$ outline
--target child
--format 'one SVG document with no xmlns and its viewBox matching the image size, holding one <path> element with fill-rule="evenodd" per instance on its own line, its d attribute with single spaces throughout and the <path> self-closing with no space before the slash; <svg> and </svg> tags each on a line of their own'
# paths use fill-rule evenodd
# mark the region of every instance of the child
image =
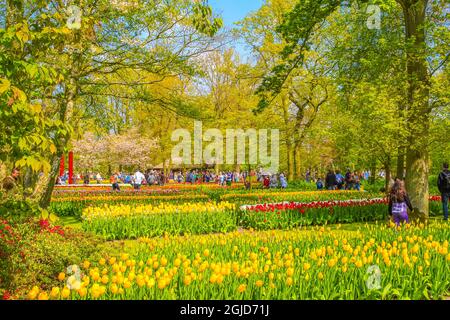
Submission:
<svg viewBox="0 0 450 320">
<path fill-rule="evenodd" d="M 394 184 L 389 194 L 389 213 L 392 217 L 396 225 L 399 226 L 400 223 L 404 222 L 409 223 L 407 208 L 408 208 L 412 211 L 413 209 L 408 196 L 404 188 L 404 184 L 401 180 L 397 180 Z"/>
</svg>

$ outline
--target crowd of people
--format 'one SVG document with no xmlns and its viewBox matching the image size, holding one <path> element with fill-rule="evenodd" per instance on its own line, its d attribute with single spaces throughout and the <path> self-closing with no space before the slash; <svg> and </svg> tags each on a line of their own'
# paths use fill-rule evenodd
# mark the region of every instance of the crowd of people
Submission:
<svg viewBox="0 0 450 320">
<path fill-rule="evenodd" d="M 216 183 L 222 186 L 230 186 L 234 183 L 243 183 L 246 188 L 250 188 L 250 179 L 260 183 L 263 188 L 287 188 L 288 184 L 287 179 L 284 173 L 276 174 L 265 173 L 261 170 L 255 171 L 244 171 L 240 172 L 236 171 L 223 171 L 216 174 L 214 171 L 194 169 L 186 172 L 172 170 L 167 176 L 162 170 L 148 170 L 143 174 L 139 169 L 134 173 L 129 173 L 115 172 L 109 179 L 109 183 L 111 183 L 114 190 L 120 191 L 120 184 L 132 184 L 137 190 L 142 185 L 163 185 L 169 182 L 176 183 L 188 183 L 192 184 L 205 183 Z M 84 184 L 89 184 L 94 181 L 98 184 L 107 183 L 100 173 L 86 173 L 83 175 L 75 174 L 73 183 L 76 184 L 82 182 Z M 57 178 L 56 185 L 64 185 L 69 183 L 69 173 L 67 172 Z"/>
<path fill-rule="evenodd" d="M 368 180 L 370 173 L 369 171 L 364 171 L 362 174 L 357 171 L 352 172 L 349 168 L 343 176 L 339 170 L 334 171 L 330 169 L 327 174 L 324 181 L 320 178 L 317 179 L 316 184 L 318 190 L 326 189 L 329 190 L 360 190 L 362 180 Z"/>
<path fill-rule="evenodd" d="M 287 188 L 287 180 L 284 173 L 278 174 L 265 174 L 260 171 L 256 173 L 252 171 L 250 174 L 246 171 L 242 172 L 222 172 L 218 175 L 207 170 L 193 170 L 187 173 L 185 178 L 182 172 L 170 172 L 169 176 L 165 176 L 163 172 L 152 170 L 148 171 L 144 174 L 138 170 L 133 174 L 123 174 L 119 172 L 110 177 L 110 182 L 114 190 L 120 191 L 120 183 L 132 184 L 135 189 L 140 189 L 141 185 L 145 184 L 152 185 L 164 185 L 169 179 L 181 183 L 186 182 L 190 183 L 215 182 L 221 185 L 231 185 L 232 182 L 244 182 L 245 186 L 249 187 L 249 176 L 256 176 L 257 180 L 262 183 L 263 187 L 268 188 Z M 390 185 L 388 195 L 389 204 L 388 209 L 393 220 L 397 225 L 401 223 L 409 221 L 408 210 L 413 211 L 413 207 L 406 191 L 404 181 L 396 177 Z M 354 189 L 359 190 L 361 179 L 367 180 L 370 173 L 366 171 L 361 175 L 357 171 L 353 172 L 348 169 L 344 176 L 338 171 L 329 170 L 325 180 L 325 188 L 328 190 L 334 190 L 341 189 L 350 190 Z M 444 163 L 442 171 L 438 174 L 437 185 L 441 195 L 444 220 L 448 220 L 448 204 L 450 193 L 450 173 L 448 163 Z M 20 168 L 14 168 L 9 176 L 3 179 L 1 186 L 2 190 L 8 192 L 13 190 L 17 186 L 20 175 Z M 100 182 L 103 180 L 100 174 L 85 174 L 84 177 L 77 175 L 76 179 L 82 179 L 86 185 L 93 178 Z M 58 177 L 58 183 L 68 180 L 68 173 L 63 174 L 65 175 Z M 321 190 L 324 186 L 320 178 L 316 180 L 317 189 Z"/>
<path fill-rule="evenodd" d="M 287 188 L 288 183 L 284 173 L 276 174 L 265 173 L 261 170 L 248 172 L 249 171 L 237 172 L 229 171 L 217 173 L 207 170 L 195 170 L 187 171 L 184 175 L 182 171 L 172 171 L 166 176 L 163 171 L 155 170 L 149 170 L 143 173 L 138 170 L 133 174 L 116 173 L 110 177 L 110 182 L 114 190 L 120 191 L 120 184 L 132 184 L 138 191 L 142 185 L 163 185 L 170 181 L 177 183 L 188 183 L 192 184 L 201 183 L 216 183 L 222 186 L 230 186 L 234 183 L 244 183 L 246 188 L 250 188 L 250 181 L 252 176 L 264 188 Z M 305 178 L 307 182 L 311 183 L 315 181 L 318 190 L 361 190 L 361 181 L 370 179 L 371 172 L 366 170 L 362 172 L 357 171 L 353 171 L 348 168 L 344 175 L 338 170 L 335 171 L 330 169 L 326 175 L 325 179 L 319 178 L 315 179 L 315 174 L 311 175 L 310 169 L 306 173 Z M 388 209 L 394 223 L 398 225 L 404 222 L 409 222 L 408 210 L 413 211 L 412 205 L 405 187 L 404 181 L 396 177 L 390 181 L 387 194 L 389 202 Z M 448 164 L 444 163 L 442 172 L 439 174 L 437 183 L 442 199 L 444 220 L 448 220 L 448 201 L 450 194 L 450 173 L 448 169 Z M 95 180 L 99 183 L 102 183 L 103 179 L 100 173 L 92 174 L 76 175 L 75 180 L 83 180 L 85 184 L 89 184 L 90 180 Z M 4 186 L 7 188 L 16 179 L 19 173 L 18 171 L 13 171 L 11 176 L 4 180 Z M 68 172 L 58 178 L 57 183 L 67 183 L 68 179 Z M 380 171 L 378 175 L 384 177 L 384 172 Z"/>
</svg>

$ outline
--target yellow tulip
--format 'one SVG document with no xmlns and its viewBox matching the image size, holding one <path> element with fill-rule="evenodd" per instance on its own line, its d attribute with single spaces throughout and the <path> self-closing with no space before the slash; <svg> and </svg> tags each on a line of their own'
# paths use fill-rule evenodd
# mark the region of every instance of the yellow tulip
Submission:
<svg viewBox="0 0 450 320">
<path fill-rule="evenodd" d="M 214 273 L 213 275 L 211 275 L 209 282 L 213 284 L 216 283 L 217 279 L 217 277 Z"/>
<path fill-rule="evenodd" d="M 150 288 L 154 287 L 155 283 L 155 280 L 152 278 L 150 278 L 147 282 L 147 286 Z"/>
<path fill-rule="evenodd" d="M 57 287 L 53 287 L 51 291 L 50 296 L 53 298 L 58 298 L 60 293 L 60 289 Z"/>
<path fill-rule="evenodd" d="M 158 288 L 162 290 L 163 289 L 166 287 L 166 281 L 163 277 L 163 279 L 158 280 Z"/>
<path fill-rule="evenodd" d="M 294 273 L 294 268 L 288 268 L 286 272 L 289 277 L 293 275 Z"/>
<path fill-rule="evenodd" d="M 239 284 L 238 291 L 240 293 L 241 293 L 245 291 L 247 287 L 247 285 L 245 284 L 241 284 L 240 286 Z"/>
<path fill-rule="evenodd" d="M 39 300 L 48 300 L 48 295 L 45 291 L 40 293 L 39 292 L 38 299 Z"/>
<path fill-rule="evenodd" d="M 183 280 L 184 285 L 189 286 L 191 284 L 192 280 L 190 276 L 185 276 Z"/>
<path fill-rule="evenodd" d="M 289 287 L 290 286 L 293 284 L 293 279 L 290 277 L 288 277 L 286 281 L 286 283 Z"/>
<path fill-rule="evenodd" d="M 40 291 L 32 290 L 34 289 L 30 290 L 27 296 L 28 296 L 28 299 L 33 300 L 36 298 L 39 292 Z"/>
<path fill-rule="evenodd" d="M 107 284 L 109 281 L 109 279 L 107 275 L 103 275 L 101 279 L 101 281 L 103 284 Z"/>
<path fill-rule="evenodd" d="M 79 293 L 80 297 L 85 297 L 87 293 L 87 289 L 83 287 L 78 290 L 78 295 Z"/>
<path fill-rule="evenodd" d="M 113 283 L 110 287 L 110 290 L 112 294 L 116 294 L 118 292 L 118 288 L 117 284 Z"/>
<path fill-rule="evenodd" d="M 69 297 L 70 293 L 70 289 L 68 287 L 64 287 L 62 291 L 61 292 L 61 296 L 62 298 L 66 298 Z"/>
</svg>

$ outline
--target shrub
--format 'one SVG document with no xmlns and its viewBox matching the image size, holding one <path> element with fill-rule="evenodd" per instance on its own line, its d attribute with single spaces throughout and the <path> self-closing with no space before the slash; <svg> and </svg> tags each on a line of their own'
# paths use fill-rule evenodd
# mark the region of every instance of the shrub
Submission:
<svg viewBox="0 0 450 320">
<path fill-rule="evenodd" d="M 73 264 L 78 264 L 87 258 L 95 258 L 100 251 L 98 246 L 103 242 L 98 238 L 89 234 L 74 230 L 53 226 L 46 220 L 40 220 L 33 218 L 24 222 L 18 223 L 10 223 L 5 220 L 1 222 L 0 228 L 5 236 L 0 239 L 0 289 L 12 292 L 20 293 L 23 289 L 36 285 L 47 289 L 57 285 L 57 276 L 60 271 Z"/>
</svg>

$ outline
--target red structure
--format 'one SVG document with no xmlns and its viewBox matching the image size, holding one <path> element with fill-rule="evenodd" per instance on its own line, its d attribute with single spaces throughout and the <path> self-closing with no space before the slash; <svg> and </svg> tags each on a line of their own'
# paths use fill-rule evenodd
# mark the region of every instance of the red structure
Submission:
<svg viewBox="0 0 450 320">
<path fill-rule="evenodd" d="M 69 184 L 73 184 L 73 153 L 71 150 L 68 155 L 68 159 L 69 173 Z"/>
<path fill-rule="evenodd" d="M 64 155 L 61 156 L 60 168 L 59 172 L 59 176 L 62 176 L 64 173 L 65 166 Z"/>
<path fill-rule="evenodd" d="M 73 184 L 73 153 L 71 150 L 68 154 L 68 165 L 69 175 L 68 184 Z M 60 177 L 64 175 L 65 169 L 65 159 L 63 154 L 61 157 L 59 175 Z"/>
</svg>

